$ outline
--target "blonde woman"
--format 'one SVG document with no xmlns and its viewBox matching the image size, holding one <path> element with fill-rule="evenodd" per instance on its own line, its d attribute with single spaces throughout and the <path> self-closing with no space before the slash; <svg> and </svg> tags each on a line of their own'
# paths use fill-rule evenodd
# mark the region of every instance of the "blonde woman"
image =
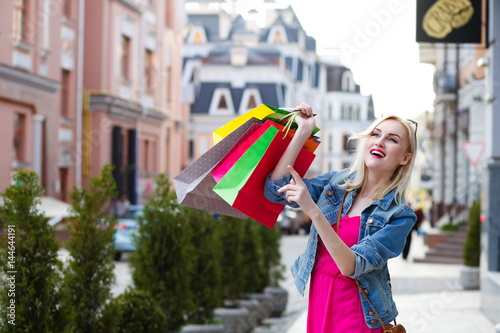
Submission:
<svg viewBox="0 0 500 333">
<path fill-rule="evenodd" d="M 296 108 L 302 112 L 297 118 L 298 128 L 294 137 L 274 171 L 267 177 L 265 194 L 269 200 L 301 208 L 311 219 L 313 223 L 305 252 L 295 261 L 292 270 L 297 288 L 302 295 L 310 277 L 310 287 L 307 328 L 309 333 L 362 332 L 382 332 L 382 323 L 386 325 L 393 321 L 398 314 L 390 289 L 387 265 L 388 259 L 398 256 L 403 250 L 406 238 L 417 219 L 413 211 L 406 203 L 405 197 L 416 152 L 416 123 L 394 116 L 387 116 L 377 119 L 366 131 L 353 135 L 352 139 L 357 140 L 356 159 L 349 169 L 330 172 L 312 179 L 301 179 L 292 167 L 300 149 L 315 127 L 312 108 L 306 104 L 301 104 Z M 336 232 L 338 217 L 340 222 Z"/>
</svg>

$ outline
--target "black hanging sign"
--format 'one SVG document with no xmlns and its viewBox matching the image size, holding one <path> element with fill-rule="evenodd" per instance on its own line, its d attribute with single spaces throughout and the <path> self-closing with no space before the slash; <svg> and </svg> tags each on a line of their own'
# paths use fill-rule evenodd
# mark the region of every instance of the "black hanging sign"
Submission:
<svg viewBox="0 0 500 333">
<path fill-rule="evenodd" d="M 416 42 L 437 43 L 482 43 L 482 24 L 483 0 L 417 0 L 417 15 Z"/>
</svg>

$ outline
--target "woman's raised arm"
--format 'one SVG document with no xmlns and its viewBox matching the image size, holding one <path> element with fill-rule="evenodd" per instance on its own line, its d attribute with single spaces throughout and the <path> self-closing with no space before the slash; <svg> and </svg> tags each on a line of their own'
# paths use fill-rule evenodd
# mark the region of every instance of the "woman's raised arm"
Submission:
<svg viewBox="0 0 500 333">
<path fill-rule="evenodd" d="M 278 163 L 271 176 L 271 180 L 277 179 L 289 173 L 287 166 L 289 165 L 293 165 L 302 147 L 309 137 L 316 126 L 315 118 L 313 116 L 313 111 L 311 107 L 304 103 L 302 103 L 295 108 L 302 112 L 295 118 L 298 126 L 297 130 L 285 152 Z"/>
</svg>

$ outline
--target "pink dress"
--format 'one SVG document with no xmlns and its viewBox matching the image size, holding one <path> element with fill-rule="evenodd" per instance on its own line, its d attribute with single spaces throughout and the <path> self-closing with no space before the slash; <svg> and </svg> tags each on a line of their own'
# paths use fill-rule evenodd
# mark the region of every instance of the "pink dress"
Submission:
<svg viewBox="0 0 500 333">
<path fill-rule="evenodd" d="M 358 288 L 353 279 L 342 275 L 339 270 L 336 264 L 318 236 L 318 245 L 315 265 L 312 271 L 310 287 L 307 326 L 307 333 L 343 333 L 347 332 L 358 333 L 382 333 L 382 328 L 370 329 L 365 322 L 359 295 Z M 339 236 L 349 248 L 356 244 L 358 240 L 360 221 L 360 216 L 353 217 L 345 216 L 341 221 L 339 229 Z"/>
</svg>

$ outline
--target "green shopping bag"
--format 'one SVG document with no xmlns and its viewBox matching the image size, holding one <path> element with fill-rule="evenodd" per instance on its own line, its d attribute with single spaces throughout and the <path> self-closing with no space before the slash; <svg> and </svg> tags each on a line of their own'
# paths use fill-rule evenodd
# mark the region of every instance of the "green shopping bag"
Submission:
<svg viewBox="0 0 500 333">
<path fill-rule="evenodd" d="M 267 128 L 264 132 L 251 134 L 260 136 L 247 150 L 229 169 L 224 167 L 224 163 L 233 163 L 233 157 L 237 157 L 237 153 L 231 154 L 220 167 L 227 170 L 213 190 L 229 204 L 239 211 L 266 226 L 272 228 L 285 205 L 274 203 L 266 199 L 264 195 L 265 178 L 276 166 L 291 141 L 290 137 L 284 137 L 280 130 L 282 126 L 267 120 L 262 126 Z M 305 174 L 316 156 L 312 152 L 303 147 L 293 166 L 302 178 Z M 212 175 L 217 172 L 214 168 Z"/>
</svg>

